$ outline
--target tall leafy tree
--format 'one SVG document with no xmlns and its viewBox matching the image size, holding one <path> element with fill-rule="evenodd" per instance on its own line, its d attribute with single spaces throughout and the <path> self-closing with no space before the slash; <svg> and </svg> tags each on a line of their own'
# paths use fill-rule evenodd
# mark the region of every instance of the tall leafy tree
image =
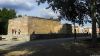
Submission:
<svg viewBox="0 0 100 56">
<path fill-rule="evenodd" d="M 73 0 L 39 0 L 37 1 L 39 5 L 42 3 L 43 3 L 47 2 L 49 5 L 48 9 L 49 8 L 51 7 L 55 13 L 56 12 L 59 11 L 59 12 L 61 16 L 60 18 L 65 18 L 65 19 L 70 21 L 73 22 L 74 26 L 74 27 L 75 28 L 75 24 L 77 20 L 79 24 L 83 24 L 82 20 L 83 22 L 83 18 L 82 18 L 84 13 L 82 13 L 86 11 L 84 10 L 83 12 L 83 8 L 84 9 L 86 8 L 84 6 L 80 6 L 82 5 L 77 2 L 79 1 Z M 74 28 L 74 32 L 75 34 L 76 30 Z M 76 38 L 76 33 L 75 35 L 75 40 Z M 81 9 L 79 8 L 82 7 Z M 81 13 L 80 14 L 80 12 L 81 12 Z"/>
<path fill-rule="evenodd" d="M 8 20 L 16 17 L 16 11 L 13 9 L 2 8 L 0 13 L 0 17 L 2 20 L 3 21 L 8 21 Z"/>
<path fill-rule="evenodd" d="M 16 17 L 16 11 L 13 9 L 2 8 L 1 10 L 0 8 L 0 28 L 2 31 L 1 30 L 0 34 L 7 34 L 8 22 L 8 20 Z"/>
<path fill-rule="evenodd" d="M 55 12 L 59 11 L 60 15 L 67 20 L 72 21 L 70 22 L 76 23 L 77 19 L 79 24 L 83 24 L 84 20 L 85 19 L 87 18 L 85 18 L 87 14 L 89 16 L 92 18 L 92 34 L 93 42 L 95 42 L 97 36 L 96 35 L 96 10 L 100 8 L 96 7 L 100 2 L 97 2 L 100 0 L 37 0 L 39 6 L 42 2 L 43 3 L 47 2 L 49 5 L 48 9 L 49 8 L 52 8 L 54 12 Z"/>
<path fill-rule="evenodd" d="M 98 0 L 97 2 L 98 4 L 96 6 L 97 10 L 96 15 L 97 13 L 96 17 L 99 30 L 99 36 L 100 34 L 100 1 Z"/>
</svg>

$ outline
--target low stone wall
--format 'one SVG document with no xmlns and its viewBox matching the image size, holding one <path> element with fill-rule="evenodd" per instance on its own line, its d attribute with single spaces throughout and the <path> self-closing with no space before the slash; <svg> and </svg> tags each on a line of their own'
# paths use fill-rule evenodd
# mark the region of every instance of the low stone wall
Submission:
<svg viewBox="0 0 100 56">
<path fill-rule="evenodd" d="M 0 35 L 0 40 L 3 41 L 1 40 L 6 41 L 30 41 L 30 36 L 28 35 Z"/>
<path fill-rule="evenodd" d="M 30 36 L 30 40 L 39 39 L 50 39 L 63 38 L 71 38 L 75 37 L 75 34 L 34 34 Z M 76 37 L 91 37 L 91 34 L 83 33 L 85 34 L 81 33 L 78 33 L 77 32 Z"/>
</svg>

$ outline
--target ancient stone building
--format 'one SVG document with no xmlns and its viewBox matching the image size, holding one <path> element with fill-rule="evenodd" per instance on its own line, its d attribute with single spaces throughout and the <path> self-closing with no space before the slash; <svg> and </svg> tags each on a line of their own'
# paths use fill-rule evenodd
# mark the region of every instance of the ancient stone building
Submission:
<svg viewBox="0 0 100 56">
<path fill-rule="evenodd" d="M 35 34 L 41 34 L 39 35 L 43 34 L 42 35 L 44 34 L 45 35 L 53 33 L 54 35 L 59 34 L 57 35 L 62 34 L 71 34 L 72 32 L 72 28 L 70 24 L 60 24 L 62 23 L 58 20 L 50 19 L 46 19 L 37 17 L 25 16 L 26 17 L 22 17 L 11 19 L 9 20 L 8 25 L 8 34 L 6 35 L 1 35 L 0 38 L 2 40 L 13 41 L 11 40 L 18 41 L 30 41 L 31 40 L 31 36 L 33 36 Z"/>
<path fill-rule="evenodd" d="M 36 17 L 24 16 L 26 17 L 21 17 L 13 19 L 11 19 L 9 20 L 8 31 L 8 35 L 13 35 L 11 34 L 20 35 L 30 35 L 34 33 L 35 34 L 44 34 L 55 33 L 59 34 L 58 33 L 64 34 L 69 33 L 64 31 L 69 29 L 66 29 L 66 27 L 69 27 L 65 25 L 65 26 L 60 23 L 60 21 L 51 19 L 47 19 Z"/>
</svg>

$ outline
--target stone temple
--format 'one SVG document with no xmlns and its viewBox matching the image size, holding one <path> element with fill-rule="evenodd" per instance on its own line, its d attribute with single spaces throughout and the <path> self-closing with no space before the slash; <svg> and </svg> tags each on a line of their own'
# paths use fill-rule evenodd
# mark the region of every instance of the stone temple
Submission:
<svg viewBox="0 0 100 56">
<path fill-rule="evenodd" d="M 12 40 L 17 38 L 17 40 L 22 40 L 29 41 L 30 39 L 30 35 L 35 34 L 51 34 L 49 33 L 58 34 L 63 34 L 72 33 L 71 29 L 71 25 L 69 24 L 61 24 L 61 22 L 59 20 L 55 19 L 46 19 L 37 17 L 25 16 L 24 17 L 20 17 L 12 19 L 9 20 L 8 27 L 8 35 L 4 36 L 1 37 L 4 37 L 5 40 Z"/>
</svg>

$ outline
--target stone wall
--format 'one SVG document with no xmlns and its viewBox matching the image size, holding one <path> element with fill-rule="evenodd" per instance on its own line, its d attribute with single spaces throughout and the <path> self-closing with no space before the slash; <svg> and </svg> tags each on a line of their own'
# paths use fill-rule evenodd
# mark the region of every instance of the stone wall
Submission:
<svg viewBox="0 0 100 56">
<path fill-rule="evenodd" d="M 67 25 L 62 25 L 60 22 L 60 21 L 52 19 L 46 19 L 37 17 L 33 17 L 25 16 L 26 17 L 21 17 L 13 19 L 10 19 L 8 23 L 9 23 L 8 26 L 8 35 L 7 36 L 3 36 L 1 37 L 6 37 L 7 40 L 14 40 L 29 41 L 30 40 L 30 36 L 34 34 L 48 34 L 52 33 L 61 34 L 66 34 L 70 33 L 71 32 L 71 28 L 69 29 L 70 28 L 66 28 L 71 26 L 70 24 L 70 26 L 66 24 Z M 70 32 L 69 31 L 70 29 Z"/>
<path fill-rule="evenodd" d="M 37 18 L 31 18 L 29 22 L 29 34 L 32 34 L 34 32 L 36 34 L 45 34 L 54 33 L 58 33 L 59 31 L 62 27 L 62 26 L 59 21 L 50 20 Z"/>
<path fill-rule="evenodd" d="M 18 33 L 20 29 L 20 32 L 21 30 L 20 35 L 26 35 L 28 34 L 28 18 L 24 17 L 24 18 L 21 17 L 19 18 L 9 20 L 8 29 L 8 35 L 19 35 Z M 12 30 L 16 31 L 16 34 L 15 33 L 14 31 L 12 34 Z"/>
<path fill-rule="evenodd" d="M 34 33 L 36 34 L 49 34 L 49 33 L 57 33 L 58 34 L 58 33 L 62 33 L 63 34 L 63 33 L 67 33 L 67 32 L 65 32 L 65 30 L 69 30 L 69 29 L 66 29 L 67 26 L 66 25 L 63 25 L 60 23 L 60 21 L 57 20 L 53 20 L 53 19 L 44 19 L 44 18 L 39 18 L 39 17 L 19 17 L 19 18 L 11 19 L 11 20 L 9 20 L 9 25 L 8 26 L 10 26 L 8 27 L 8 35 L 19 35 L 18 33 L 20 28 L 20 35 L 30 35 Z M 12 34 L 12 29 L 15 29 L 16 30 L 16 34 L 15 34 L 15 31 L 14 34 Z M 64 26 L 65 26 L 65 27 Z M 64 28 L 63 27 L 64 27 Z M 62 29 L 63 28 L 63 29 Z M 62 30 L 62 31 L 61 31 Z"/>
</svg>

